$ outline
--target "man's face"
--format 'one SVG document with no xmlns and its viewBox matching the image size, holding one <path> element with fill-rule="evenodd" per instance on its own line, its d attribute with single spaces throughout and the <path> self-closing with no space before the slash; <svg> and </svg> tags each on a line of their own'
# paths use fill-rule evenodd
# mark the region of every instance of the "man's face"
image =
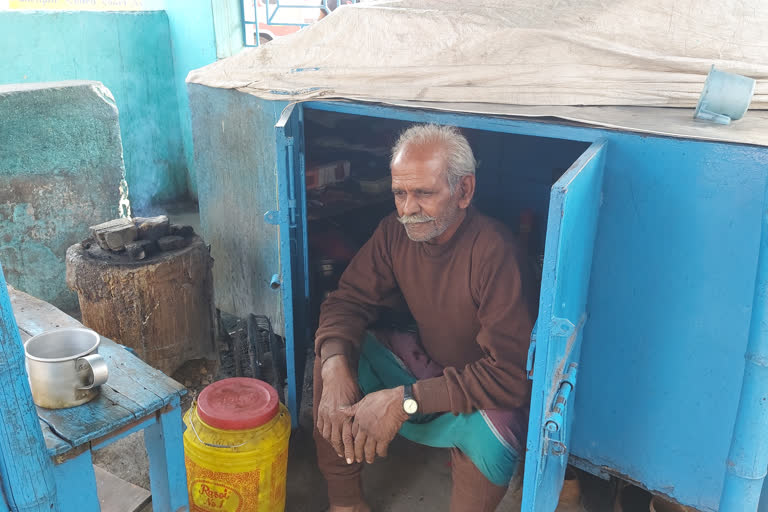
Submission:
<svg viewBox="0 0 768 512">
<path fill-rule="evenodd" d="M 419 242 L 433 241 L 437 243 L 443 243 L 441 235 L 452 235 L 454 230 L 450 230 L 462 218 L 462 210 L 469 205 L 469 200 L 463 201 L 463 187 L 458 187 L 452 196 L 445 169 L 444 149 L 438 145 L 407 146 L 397 154 L 391 166 L 392 176 L 392 188 L 400 221 L 404 226 L 410 239 Z"/>
</svg>

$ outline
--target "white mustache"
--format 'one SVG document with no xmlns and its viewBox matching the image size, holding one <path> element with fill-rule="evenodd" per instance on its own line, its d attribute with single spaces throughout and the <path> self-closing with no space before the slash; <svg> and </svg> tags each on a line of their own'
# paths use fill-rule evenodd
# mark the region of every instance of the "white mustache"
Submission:
<svg viewBox="0 0 768 512">
<path fill-rule="evenodd" d="M 406 215 L 398 217 L 398 221 L 402 224 L 406 225 L 407 224 L 416 224 L 420 223 L 433 222 L 437 218 L 421 214 L 417 215 Z"/>
</svg>

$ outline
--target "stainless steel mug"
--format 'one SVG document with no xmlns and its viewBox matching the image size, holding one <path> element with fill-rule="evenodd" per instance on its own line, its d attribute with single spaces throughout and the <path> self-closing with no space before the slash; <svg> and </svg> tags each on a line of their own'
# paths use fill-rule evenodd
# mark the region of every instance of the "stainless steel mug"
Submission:
<svg viewBox="0 0 768 512">
<path fill-rule="evenodd" d="M 108 381 L 108 368 L 106 362 L 98 352 L 101 337 L 92 330 L 84 328 L 62 328 L 45 332 L 32 337 L 24 344 L 27 371 L 34 403 L 42 408 L 59 409 L 80 405 L 93 399 L 98 395 L 100 386 Z"/>
</svg>

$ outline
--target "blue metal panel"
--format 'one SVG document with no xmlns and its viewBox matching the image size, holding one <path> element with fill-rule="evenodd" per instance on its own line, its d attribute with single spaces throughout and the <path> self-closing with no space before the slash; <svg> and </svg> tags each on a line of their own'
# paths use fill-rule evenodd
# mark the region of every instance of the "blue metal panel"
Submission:
<svg viewBox="0 0 768 512">
<path fill-rule="evenodd" d="M 562 139 L 573 141 L 593 142 L 602 137 L 609 139 L 608 135 L 621 136 L 626 134 L 608 130 L 601 130 L 589 127 L 558 124 L 550 121 L 532 120 L 519 120 L 473 114 L 438 111 L 431 111 L 411 109 L 373 104 L 365 104 L 346 102 L 306 102 L 303 107 L 312 109 L 367 116 L 380 117 L 418 123 L 432 123 L 457 126 L 457 127 L 549 138 Z"/>
<path fill-rule="evenodd" d="M 643 486 L 703 511 L 717 511 L 742 377 L 755 282 L 763 194 L 768 167 L 768 150 L 761 148 L 614 133 L 611 137 L 604 186 L 604 200 L 596 243 L 590 293 L 590 320 L 585 329 L 571 447 L 573 454 L 613 473 L 640 482 Z"/>
<path fill-rule="evenodd" d="M 556 508 L 568 459 L 573 403 L 571 396 L 574 392 L 584 325 L 587 315 L 587 299 L 593 250 L 601 199 L 606 142 L 598 141 L 583 154 L 552 188 L 548 221 L 539 315 L 537 326 L 533 373 L 533 388 L 524 480 L 523 511 L 552 512 Z"/>
<path fill-rule="evenodd" d="M 288 387 L 287 406 L 291 414 L 292 424 L 295 429 L 298 425 L 308 338 L 306 315 L 309 294 L 307 250 L 306 205 L 304 163 L 303 111 L 301 104 L 290 104 L 284 110 L 275 127 L 278 183 L 279 225 L 279 241 L 282 299 L 285 324 L 286 360 Z"/>
<path fill-rule="evenodd" d="M 768 512 L 768 478 L 763 480 L 763 486 L 759 503 L 758 508 L 758 512 Z M 2 504 L 0 504 L 0 512 L 2 512 Z"/>
<path fill-rule="evenodd" d="M 24 351 L 11 305 L 4 275 L 0 266 L 0 482 L 8 504 L 15 511 L 48 511 L 55 510 L 57 495 L 53 467 L 47 452 L 29 387 L 24 361 Z"/>
<path fill-rule="evenodd" d="M 748 344 L 745 358 L 746 362 L 740 400 L 726 468 L 724 483 L 719 508 L 719 512 L 752 512 L 757 510 L 768 463 L 768 379 L 768 210 L 768 194 L 763 206 L 761 241 Z"/>
<path fill-rule="evenodd" d="M 570 452 L 579 458 L 580 465 L 600 475 L 615 474 L 703 511 L 717 511 L 742 376 L 755 281 L 763 197 L 768 171 L 768 148 L 658 136 L 536 120 L 518 120 L 449 112 L 425 111 L 371 104 L 308 102 L 306 108 L 419 122 L 430 122 L 515 134 L 593 142 L 603 136 L 609 143 L 603 188 L 604 200 L 599 221 L 589 295 L 591 316 L 585 328 Z"/>
</svg>

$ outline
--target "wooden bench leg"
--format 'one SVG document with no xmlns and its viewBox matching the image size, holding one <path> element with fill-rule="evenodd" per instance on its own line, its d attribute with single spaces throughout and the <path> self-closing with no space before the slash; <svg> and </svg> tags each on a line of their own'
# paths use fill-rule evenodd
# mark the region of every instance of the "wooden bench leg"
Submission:
<svg viewBox="0 0 768 512">
<path fill-rule="evenodd" d="M 170 405 L 169 409 L 159 415 L 157 423 L 144 430 L 145 443 L 149 460 L 150 483 L 152 495 L 153 509 L 158 511 L 183 512 L 188 511 L 188 495 L 183 446 L 183 431 L 179 398 L 175 397 Z"/>
<path fill-rule="evenodd" d="M 79 455 L 54 466 L 54 470 L 57 493 L 57 499 L 59 512 L 100 512 L 100 504 L 97 491 L 96 479 L 90 450 L 86 450 Z"/>
</svg>

